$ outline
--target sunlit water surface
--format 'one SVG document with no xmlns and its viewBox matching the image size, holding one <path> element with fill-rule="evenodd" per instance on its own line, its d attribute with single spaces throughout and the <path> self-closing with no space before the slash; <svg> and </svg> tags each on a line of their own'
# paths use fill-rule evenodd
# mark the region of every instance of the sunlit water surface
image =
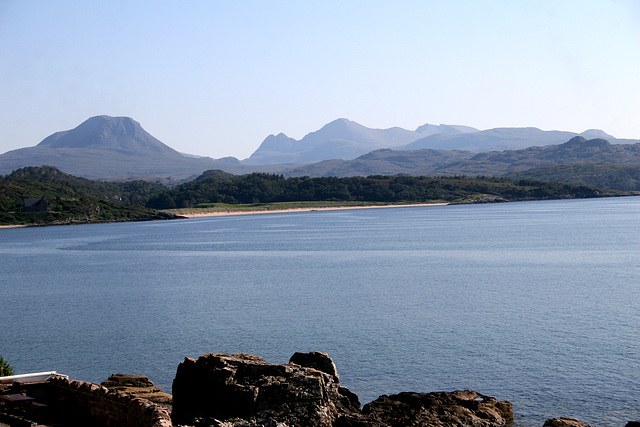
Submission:
<svg viewBox="0 0 640 427">
<path fill-rule="evenodd" d="M 73 378 L 101 383 L 112 373 L 142 373 L 169 392 L 176 368 L 185 357 L 196 357 L 211 352 L 252 353 L 275 363 L 286 363 L 294 351 L 327 351 L 337 364 L 342 384 L 358 394 L 363 405 L 384 393 L 473 389 L 514 403 L 517 424 L 541 426 L 546 418 L 568 415 L 601 426 L 621 425 L 640 416 L 640 197 L 462 206 L 416 207 L 255 215 L 152 222 L 0 230 L 0 353 L 19 373 L 56 370 Z"/>
</svg>

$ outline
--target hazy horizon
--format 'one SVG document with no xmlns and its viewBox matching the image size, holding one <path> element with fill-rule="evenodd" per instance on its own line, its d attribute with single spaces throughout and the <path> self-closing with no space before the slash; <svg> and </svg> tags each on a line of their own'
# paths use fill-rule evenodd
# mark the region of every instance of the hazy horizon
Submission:
<svg viewBox="0 0 640 427">
<path fill-rule="evenodd" d="M 180 152 L 215 157 L 248 158 L 268 135 L 283 133 L 296 140 L 338 118 L 347 118 L 367 127 L 383 129 L 396 126 L 412 130 L 426 123 L 472 126 L 481 130 L 499 127 L 531 127 L 580 133 L 594 127 L 619 138 L 640 139 L 640 3 L 630 0 L 609 0 L 519 3 L 506 1 L 369 3 L 364 1 L 308 3 L 269 2 L 195 2 L 85 3 L 77 1 L 44 2 L 0 0 L 0 153 L 35 145 L 53 133 L 74 128 L 93 115 L 130 116 L 155 137 Z"/>
</svg>

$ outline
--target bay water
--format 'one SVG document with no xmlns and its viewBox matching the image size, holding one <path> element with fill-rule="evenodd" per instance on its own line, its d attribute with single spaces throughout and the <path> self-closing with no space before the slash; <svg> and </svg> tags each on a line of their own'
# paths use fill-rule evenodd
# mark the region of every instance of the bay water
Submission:
<svg viewBox="0 0 640 427">
<path fill-rule="evenodd" d="M 517 426 L 541 425 L 548 418 L 568 415 L 599 426 L 623 426 L 627 421 L 640 419 L 640 197 L 477 205 L 410 207 L 229 216 L 170 221 L 13 229 L 0 230 L 0 354 L 20 373 L 55 370 L 76 379 L 100 383 L 113 373 L 142 373 L 168 392 L 180 361 L 212 352 L 251 353 L 274 363 L 286 363 L 294 351 L 324 351 L 334 359 L 343 384 L 358 395 L 363 405 L 383 394 L 472 389 L 513 403 Z"/>
</svg>

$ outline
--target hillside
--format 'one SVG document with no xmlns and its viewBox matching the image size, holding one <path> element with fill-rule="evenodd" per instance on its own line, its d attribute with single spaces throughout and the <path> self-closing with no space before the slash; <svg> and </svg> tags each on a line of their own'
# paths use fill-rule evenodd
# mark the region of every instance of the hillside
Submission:
<svg viewBox="0 0 640 427">
<path fill-rule="evenodd" d="M 423 149 L 425 150 L 408 151 L 381 149 L 366 154 L 352 160 L 330 160 L 302 166 L 285 171 L 285 176 L 337 177 L 402 174 L 418 176 L 423 175 L 434 175 L 437 168 L 456 162 L 460 162 L 472 158 L 475 154 L 469 151 L 454 151 Z"/>
<path fill-rule="evenodd" d="M 0 225 L 25 224 L 36 224 L 41 225 L 79 223 L 150 220 L 159 219 L 171 219 L 170 215 L 163 214 L 143 206 L 151 196 L 162 193 L 167 188 L 162 185 L 143 181 L 135 181 L 119 183 L 98 182 L 65 174 L 53 167 L 27 167 L 16 171 L 7 176 L 0 176 Z M 24 199 L 46 198 L 50 209 L 48 212 L 24 212 Z"/>
<path fill-rule="evenodd" d="M 613 145 L 601 138 L 588 140 L 581 136 L 577 136 L 562 144 L 540 147 L 532 147 L 520 150 L 510 150 L 499 152 L 480 153 L 469 159 L 439 167 L 436 172 L 440 174 L 496 175 L 517 172 L 542 166 L 576 163 L 591 163 L 608 162 L 623 165 L 640 165 L 640 143 L 634 144 L 619 144 Z"/>
<path fill-rule="evenodd" d="M 513 181 L 500 178 L 432 177 L 389 176 L 349 177 L 344 178 L 328 177 L 321 178 L 299 177 L 286 178 L 281 175 L 255 173 L 229 179 L 225 177 L 219 179 L 215 176 L 186 183 L 151 198 L 147 206 L 157 209 L 190 208 L 195 206 L 217 204 L 258 204 L 284 202 L 319 201 L 351 202 L 373 202 L 389 204 L 446 202 L 460 203 L 557 199 L 562 198 L 586 198 L 619 195 L 624 193 L 579 185 L 541 182 L 529 180 Z"/>
<path fill-rule="evenodd" d="M 504 176 L 514 180 L 525 179 L 566 183 L 573 183 L 610 189 L 614 189 L 626 191 L 640 191 L 640 166 L 623 166 L 605 162 L 600 163 L 585 163 L 567 164 L 543 166 L 519 172 L 511 173 Z"/>
<path fill-rule="evenodd" d="M 397 175 L 395 174 L 438 176 L 446 175 L 491 176 L 498 176 L 520 172 L 549 165 L 534 178 L 546 181 L 555 181 L 552 174 L 548 177 L 541 174 L 545 171 L 553 172 L 551 165 L 600 163 L 604 162 L 625 166 L 640 166 L 640 144 L 611 144 L 607 141 L 599 138 L 588 140 L 579 135 L 562 144 L 540 147 L 532 147 L 521 150 L 514 150 L 476 154 L 469 151 L 454 151 L 425 149 L 413 151 L 389 150 L 378 150 L 349 161 L 337 160 L 326 161 L 291 169 L 285 172 L 285 176 L 337 176 L 341 177 L 380 174 Z M 619 186 L 620 180 L 603 176 L 602 179 L 588 183 L 602 188 L 626 190 L 633 189 L 626 185 Z M 582 181 L 562 181 L 567 182 L 587 183 Z M 608 172 L 615 172 L 610 167 Z"/>
</svg>

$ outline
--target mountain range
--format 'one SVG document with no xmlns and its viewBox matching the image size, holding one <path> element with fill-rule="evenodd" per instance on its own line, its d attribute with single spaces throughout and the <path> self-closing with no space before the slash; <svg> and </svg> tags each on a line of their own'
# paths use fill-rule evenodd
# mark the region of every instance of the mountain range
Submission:
<svg viewBox="0 0 640 427">
<path fill-rule="evenodd" d="M 399 148 L 428 136 L 444 134 L 449 135 L 456 135 L 464 133 L 477 132 L 477 129 L 464 126 L 441 125 L 437 126 L 426 124 L 412 131 L 397 127 L 385 129 L 371 129 L 347 119 L 341 118 L 327 124 L 317 131 L 309 133 L 299 141 L 289 137 L 282 133 L 268 136 L 259 147 L 244 163 L 249 164 L 302 163 L 311 163 L 331 159 L 352 159 L 377 149 L 386 148 Z"/>
<path fill-rule="evenodd" d="M 367 176 L 376 174 L 393 175 L 399 174 L 432 176 L 455 175 L 476 175 L 499 176 L 549 165 L 599 163 L 607 162 L 620 165 L 640 167 L 640 143 L 632 144 L 611 144 L 606 140 L 599 138 L 588 140 L 581 136 L 575 136 L 563 144 L 531 147 L 519 150 L 511 150 L 476 153 L 470 151 L 422 149 L 413 151 L 384 149 L 374 151 L 352 160 L 330 160 L 302 166 L 286 171 L 286 176 Z"/>
<path fill-rule="evenodd" d="M 52 165 L 67 173 L 88 178 L 109 180 L 146 179 L 170 184 L 195 178 L 205 171 L 217 169 L 234 174 L 257 172 L 281 173 L 287 176 L 345 176 L 389 174 L 426 175 L 502 175 L 554 164 L 606 162 L 640 168 L 640 143 L 636 140 L 619 140 L 599 130 L 590 130 L 579 134 L 563 131 L 545 131 L 535 128 L 499 128 L 480 131 L 469 126 L 425 124 L 412 131 L 396 127 L 385 129 L 372 129 L 346 119 L 338 119 L 307 135 L 299 141 L 282 134 L 268 136 L 248 159 L 241 161 L 232 157 L 218 159 L 184 155 L 164 144 L 144 130 L 138 122 L 128 117 L 95 116 L 73 129 L 52 134 L 37 145 L 0 154 L 0 175 L 27 166 Z"/>
<path fill-rule="evenodd" d="M 475 153 L 493 151 L 516 150 L 534 146 L 543 146 L 563 143 L 575 136 L 582 136 L 588 139 L 600 138 L 619 143 L 634 143 L 638 140 L 620 140 L 597 129 L 588 130 L 580 134 L 566 131 L 545 131 L 534 127 L 514 128 L 500 128 L 481 130 L 472 127 L 456 125 L 439 125 L 425 124 L 412 131 L 396 127 L 385 129 L 371 129 L 347 119 L 342 118 L 327 124 L 317 131 L 309 133 L 300 140 L 295 140 L 282 133 L 268 136 L 254 153 L 242 163 L 258 165 L 285 163 L 312 163 L 335 159 L 350 160 L 378 149 L 389 148 L 396 150 L 409 151 L 424 149 L 447 150 L 467 150 Z"/>
</svg>

